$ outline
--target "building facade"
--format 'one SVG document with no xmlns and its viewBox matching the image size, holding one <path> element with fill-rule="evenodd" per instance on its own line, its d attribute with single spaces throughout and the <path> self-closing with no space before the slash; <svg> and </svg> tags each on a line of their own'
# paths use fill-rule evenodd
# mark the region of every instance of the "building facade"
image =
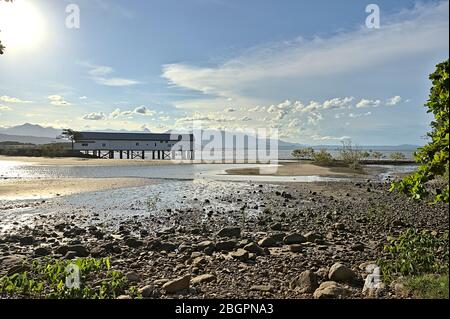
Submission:
<svg viewBox="0 0 450 319">
<path fill-rule="evenodd" d="M 105 158 L 116 158 L 114 157 L 133 159 L 131 158 L 170 159 L 180 158 L 183 159 L 194 159 L 194 138 L 193 134 L 177 134 L 165 133 L 161 134 L 153 133 L 125 133 L 81 132 L 75 132 L 73 137 L 74 141 L 74 149 L 90 155 Z"/>
</svg>

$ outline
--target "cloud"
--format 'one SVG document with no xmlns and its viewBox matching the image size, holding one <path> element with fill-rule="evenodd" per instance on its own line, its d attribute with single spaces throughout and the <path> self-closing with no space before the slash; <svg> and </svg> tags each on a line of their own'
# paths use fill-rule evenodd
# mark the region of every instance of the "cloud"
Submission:
<svg viewBox="0 0 450 319">
<path fill-rule="evenodd" d="M 388 106 L 392 106 L 396 105 L 402 101 L 402 98 L 399 96 L 395 96 L 390 98 L 386 101 L 386 105 Z"/>
<path fill-rule="evenodd" d="M 12 110 L 12 108 L 8 107 L 10 106 L 2 105 L 0 103 L 0 110 Z"/>
<path fill-rule="evenodd" d="M 93 65 L 87 62 L 81 63 L 81 64 L 89 68 L 88 74 L 93 81 L 100 85 L 117 87 L 126 86 L 130 86 L 142 83 L 140 81 L 128 78 L 120 77 L 116 77 L 112 75 L 115 71 L 112 67 L 108 66 Z"/>
<path fill-rule="evenodd" d="M 147 115 L 151 116 L 156 114 L 157 113 L 153 110 L 151 110 L 145 106 L 138 106 L 140 107 L 136 107 L 133 112 L 134 113 L 136 114 Z"/>
<path fill-rule="evenodd" d="M 1 101 L 9 103 L 25 103 L 23 104 L 33 103 L 32 101 L 22 100 L 18 98 L 14 97 L 6 96 L 8 95 L 2 95 L 4 96 L 0 96 L 0 101 Z"/>
<path fill-rule="evenodd" d="M 236 109 L 231 107 L 229 107 L 225 109 L 226 114 L 227 113 L 231 113 L 236 111 Z"/>
<path fill-rule="evenodd" d="M 356 29 L 343 31 L 328 37 L 315 37 L 298 41 L 288 41 L 249 49 L 240 55 L 216 65 L 207 67 L 185 63 L 165 64 L 162 69 L 162 76 L 173 86 L 200 92 L 210 96 L 218 110 L 231 97 L 236 104 L 246 100 L 252 100 L 259 104 L 273 100 L 275 85 L 288 91 L 291 84 L 292 93 L 299 90 L 291 83 L 307 83 L 313 80 L 319 84 L 321 79 L 329 79 L 334 76 L 350 76 L 354 73 L 364 71 L 370 75 L 370 71 L 387 64 L 405 60 L 405 56 L 411 58 L 448 51 L 448 1 L 443 1 L 417 5 L 413 10 L 405 10 L 398 14 L 389 16 L 383 16 L 383 23 L 381 28 L 375 31 L 362 26 Z M 333 108 L 349 101 L 329 101 L 328 107 Z M 273 89 L 269 90 L 260 89 L 269 86 Z"/>
<path fill-rule="evenodd" d="M 87 96 L 80 96 L 79 99 L 82 100 L 86 100 L 87 98 Z"/>
<path fill-rule="evenodd" d="M 87 120 L 94 120 L 92 121 L 104 120 L 106 119 L 106 115 L 102 112 L 93 112 L 91 113 L 85 114 L 82 118 L 82 119 Z"/>
<path fill-rule="evenodd" d="M 58 106 L 67 106 L 72 105 L 69 102 L 65 101 L 65 100 L 62 96 L 58 95 L 51 95 L 47 97 L 50 102 L 50 104 Z"/>
<path fill-rule="evenodd" d="M 309 136 L 314 140 L 321 141 L 328 141 L 339 140 L 339 141 L 351 139 L 351 137 L 347 136 L 339 136 L 341 137 L 333 136 L 327 136 L 315 135 L 311 135 L 313 136 Z"/>
<path fill-rule="evenodd" d="M 323 103 L 323 108 L 325 109 L 344 108 L 349 107 L 351 103 L 354 99 L 354 97 L 347 97 L 343 98 L 336 98 L 329 100 L 328 100 Z"/>
<path fill-rule="evenodd" d="M 373 100 L 365 99 L 361 99 L 360 102 L 357 103 L 356 107 L 359 108 L 377 107 L 380 106 L 381 102 L 380 100 Z"/>
<path fill-rule="evenodd" d="M 240 121 L 247 122 L 247 121 L 251 121 L 251 118 L 247 116 L 243 116 L 245 117 L 240 118 Z"/>
</svg>

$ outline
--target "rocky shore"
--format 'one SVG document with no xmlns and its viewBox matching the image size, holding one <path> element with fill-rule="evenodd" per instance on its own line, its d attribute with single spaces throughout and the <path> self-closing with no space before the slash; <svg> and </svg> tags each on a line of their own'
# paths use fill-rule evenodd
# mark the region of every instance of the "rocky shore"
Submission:
<svg viewBox="0 0 450 319">
<path fill-rule="evenodd" d="M 74 205 L 63 197 L 49 203 L 30 203 L 35 212 L 10 223 L 3 219 L 13 207 L 3 207 L 0 212 L 2 223 L 0 230 L 0 275 L 15 273 L 33 260 L 48 257 L 67 259 L 79 257 L 109 257 L 113 268 L 123 272 L 129 281 L 135 283 L 143 298 L 400 298 L 404 296 L 388 285 L 373 289 L 363 289 L 368 266 L 383 256 L 383 248 L 389 236 L 396 236 L 409 227 L 433 231 L 439 234 L 448 230 L 448 205 L 440 204 L 416 203 L 402 196 L 388 192 L 389 183 L 368 181 L 362 182 L 268 184 L 256 184 L 221 182 L 196 183 L 191 181 L 177 182 L 184 192 L 176 192 L 171 200 L 158 199 L 158 192 L 148 194 L 149 198 L 138 198 L 123 203 L 124 207 L 115 207 L 115 202 L 108 203 L 111 209 L 95 209 L 97 202 Z M 171 193 L 175 186 L 169 182 L 166 193 Z"/>
</svg>

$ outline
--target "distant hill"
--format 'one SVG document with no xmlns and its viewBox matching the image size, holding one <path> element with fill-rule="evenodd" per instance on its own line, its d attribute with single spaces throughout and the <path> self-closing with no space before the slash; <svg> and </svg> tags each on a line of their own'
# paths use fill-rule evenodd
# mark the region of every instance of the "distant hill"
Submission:
<svg viewBox="0 0 450 319">
<path fill-rule="evenodd" d="M 25 124 L 8 127 L 0 127 L 0 133 L 4 134 L 21 136 L 54 138 L 62 133 L 60 129 L 56 129 L 52 127 L 45 127 L 35 124 L 25 123 Z"/>
<path fill-rule="evenodd" d="M 43 137 L 29 136 L 16 135 L 0 134 L 0 142 L 17 142 L 21 143 L 42 144 L 47 144 L 57 142 L 61 142 L 61 141 L 54 138 Z"/>
</svg>

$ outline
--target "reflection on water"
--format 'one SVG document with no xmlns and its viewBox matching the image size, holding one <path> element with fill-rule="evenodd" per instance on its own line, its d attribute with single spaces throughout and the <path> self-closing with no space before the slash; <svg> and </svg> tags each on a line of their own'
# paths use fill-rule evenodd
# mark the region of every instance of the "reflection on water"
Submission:
<svg viewBox="0 0 450 319">
<path fill-rule="evenodd" d="M 294 182 L 340 181 L 348 178 L 336 178 L 317 176 L 260 176 L 250 175 L 246 176 L 236 175 L 229 175 L 224 171 L 234 168 L 248 168 L 258 167 L 262 168 L 273 167 L 269 165 L 241 164 L 208 164 L 156 165 L 140 166 L 136 165 L 128 166 L 70 166 L 32 165 L 28 163 L 9 161 L 0 161 L 0 177 L 7 178 L 66 178 L 70 177 L 75 178 L 92 177 L 104 178 L 113 177 L 133 177 L 163 179 L 193 180 L 198 179 L 240 181 L 250 181 L 261 182 L 266 181 L 281 182 L 285 181 Z M 380 179 L 386 179 L 387 177 L 397 173 L 405 173 L 413 171 L 417 166 L 412 165 L 372 165 L 370 166 L 384 168 L 385 172 L 380 175 Z"/>
</svg>

